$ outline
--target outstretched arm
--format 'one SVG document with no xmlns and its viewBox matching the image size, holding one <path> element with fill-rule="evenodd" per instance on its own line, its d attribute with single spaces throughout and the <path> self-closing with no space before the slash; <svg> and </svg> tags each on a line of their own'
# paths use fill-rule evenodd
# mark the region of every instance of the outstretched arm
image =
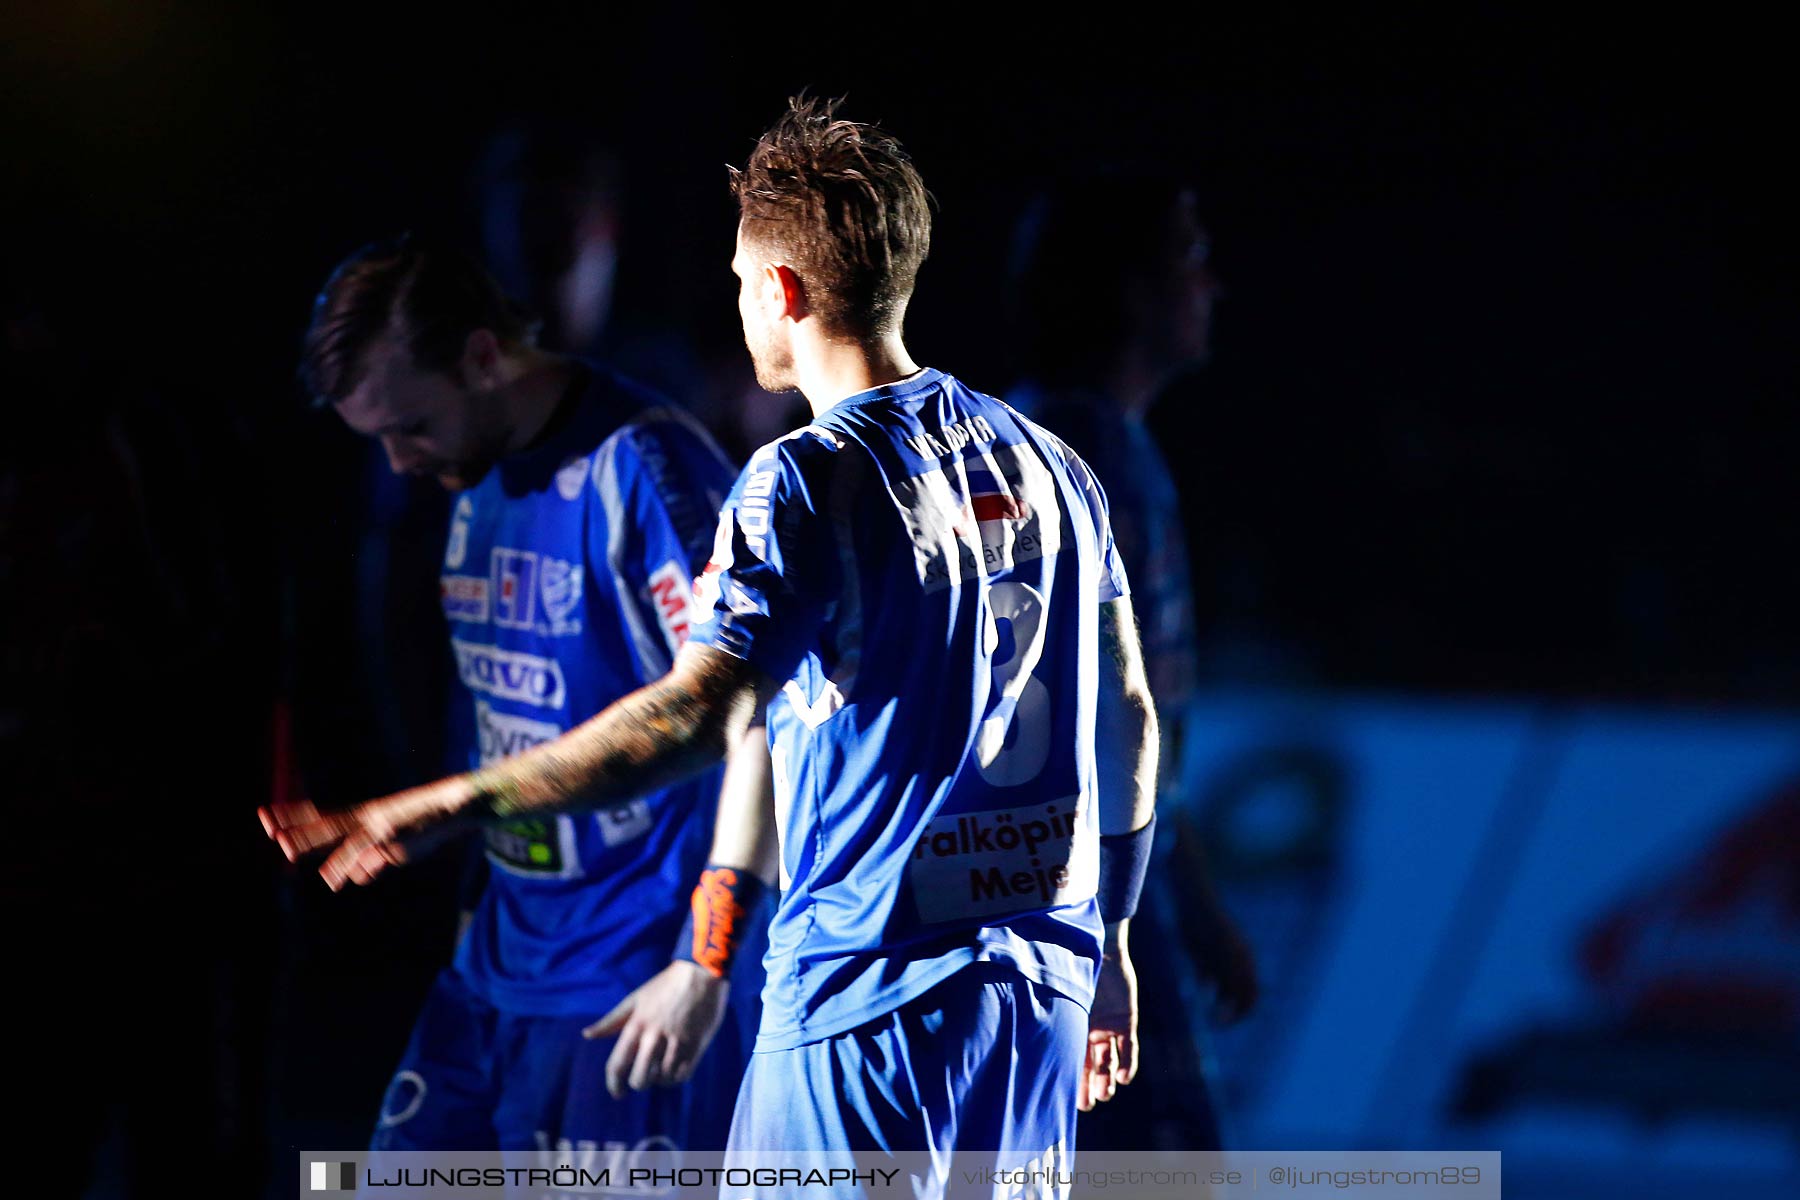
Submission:
<svg viewBox="0 0 1800 1200">
<path fill-rule="evenodd" d="M 777 686 L 740 658 L 690 642 L 668 675 L 620 699 L 591 719 L 551 741 L 474 773 L 459 775 L 331 813 L 321 813 L 309 805 L 277 805 L 260 812 L 265 829 L 292 862 L 312 850 L 335 847 L 319 871 L 334 892 L 347 883 L 366 884 L 388 866 L 404 863 L 420 845 L 479 821 L 601 807 L 673 783 L 720 761 L 748 727 L 760 701 L 773 693 Z"/>
</svg>

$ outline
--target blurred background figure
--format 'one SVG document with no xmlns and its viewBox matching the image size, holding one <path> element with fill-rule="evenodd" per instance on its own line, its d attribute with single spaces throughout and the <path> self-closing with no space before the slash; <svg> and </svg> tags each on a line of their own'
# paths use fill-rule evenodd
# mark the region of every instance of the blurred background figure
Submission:
<svg viewBox="0 0 1800 1200">
<path fill-rule="evenodd" d="M 1204 1017 L 1194 1009 L 1199 983 L 1212 991 L 1219 1014 L 1234 1019 L 1254 1005 L 1258 985 L 1251 951 L 1212 891 L 1193 816 L 1180 793 L 1184 720 L 1195 690 L 1199 660 L 1191 577 L 1178 487 L 1145 418 L 1172 378 L 1205 362 L 1209 352 L 1213 307 L 1222 289 L 1209 264 L 1210 244 L 1193 188 L 1172 178 L 1099 174 L 1062 184 L 1033 200 L 1015 233 L 1013 276 L 1016 334 L 1027 377 L 1007 399 L 1060 436 L 1089 464 L 1104 488 L 1142 627 L 1145 661 L 1161 724 L 1159 871 L 1153 878 L 1149 920 L 1157 940 L 1186 951 L 1142 966 L 1146 1044 L 1171 1049 L 1148 1056 L 1139 1087 L 1124 1089 L 1114 1102 L 1084 1116 L 1081 1137 L 1085 1147 L 1126 1149 L 1145 1145 L 1188 1147 L 1221 1145 L 1220 1129 L 1206 1077 Z M 1173 964 L 1186 969 L 1167 979 L 1150 978 Z"/>
<path fill-rule="evenodd" d="M 1017 230 L 1013 274 L 1020 346 L 1026 377 L 1008 399 L 1060 435 L 1093 467 L 1107 491 L 1119 546 L 1132 572 L 1134 603 L 1142 621 L 1146 663 L 1164 721 L 1176 723 L 1195 686 L 1198 668 L 1193 596 L 1179 494 L 1167 461 L 1145 422 L 1152 406 L 1175 375 L 1200 367 L 1209 357 L 1213 307 L 1222 289 L 1209 263 L 1210 237 L 1200 221 L 1194 189 L 1169 179 L 1105 175 L 1064 184 L 1034 200 Z"/>
<path fill-rule="evenodd" d="M 579 129 L 520 124 L 496 134 L 486 148 L 473 177 L 484 260 L 503 289 L 541 316 L 543 343 L 572 353 L 598 354 L 609 325 L 618 270 L 623 213 L 622 168 L 613 154 Z"/>
<path fill-rule="evenodd" d="M 699 289 L 683 291 L 671 303 L 653 297 L 652 276 L 667 273 L 670 250 L 656 239 L 668 236 L 669 214 L 652 211 L 635 216 L 624 160 L 592 122 L 559 121 L 539 115 L 505 125 L 487 140 L 470 174 L 471 216 L 484 257 L 500 284 L 542 318 L 541 342 L 547 348 L 592 357 L 681 401 L 714 432 L 733 461 L 742 461 L 749 451 L 805 423 L 810 415 L 798 395 L 773 400 L 756 385 L 736 330 L 724 339 L 701 336 L 730 296 Z"/>
<path fill-rule="evenodd" d="M 632 292 L 633 257 L 628 253 L 629 210 L 625 169 L 617 153 L 595 133 L 592 124 L 539 119 L 511 123 L 492 135 L 479 155 L 470 176 L 473 215 L 483 256 L 498 283 L 541 320 L 540 342 L 546 349 L 593 358 L 684 402 L 702 392 L 703 374 L 686 329 L 657 322 Z"/>
</svg>

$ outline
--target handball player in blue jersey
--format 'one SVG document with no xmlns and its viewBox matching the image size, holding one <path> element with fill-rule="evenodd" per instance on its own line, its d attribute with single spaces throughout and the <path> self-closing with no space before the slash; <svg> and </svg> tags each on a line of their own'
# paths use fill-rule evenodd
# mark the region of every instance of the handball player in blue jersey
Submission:
<svg viewBox="0 0 1800 1200">
<path fill-rule="evenodd" d="M 1126 940 L 1153 828 L 1156 733 L 1131 608 L 1099 484 L 1061 442 L 999 402 L 912 360 L 901 339 L 903 317 L 929 243 L 928 194 L 898 143 L 816 101 L 795 101 L 732 181 L 741 208 L 734 265 L 747 344 L 763 387 L 804 393 L 815 420 L 755 453 L 728 497 L 699 592 L 707 608 L 670 674 L 564 736 L 489 767 L 336 814 L 275 821 L 272 831 L 289 856 L 333 846 L 321 870 L 332 886 L 364 882 L 408 856 L 410 841 L 464 823 L 606 807 L 716 762 L 763 710 L 770 744 L 784 892 L 770 931 L 762 1025 L 733 1117 L 732 1151 L 839 1149 L 931 1152 L 940 1170 L 1068 1162 L 1077 1110 L 1110 1097 L 1136 1070 L 1136 994 Z M 722 794 L 719 831 L 747 841 L 763 811 Z"/>
<path fill-rule="evenodd" d="M 531 325 L 471 258 L 407 238 L 366 247 L 338 267 L 317 299 L 301 369 L 310 392 L 359 432 L 379 440 L 395 472 L 434 476 L 455 494 L 439 584 L 459 681 L 452 727 L 470 769 L 481 768 L 553 739 L 669 669 L 692 625 L 692 587 L 732 473 L 711 439 L 682 411 L 598 365 L 538 349 Z M 489 880 L 458 944 L 453 965 L 436 981 L 384 1101 L 372 1145 L 379 1150 L 538 1150 L 555 1157 L 722 1145 L 753 1026 L 761 975 L 753 950 L 729 987 L 730 962 L 716 951 L 694 954 L 687 891 L 710 903 L 703 867 L 773 876 L 773 846 L 715 846 L 711 838 L 720 782 L 715 771 L 576 813 L 524 813 L 483 829 Z M 747 754 L 733 759 L 729 783 L 752 808 L 767 795 L 767 752 L 758 729 Z M 627 994 L 676 955 L 680 959 L 623 1037 Z M 304 808 L 264 814 L 269 827 L 308 815 Z M 756 938 L 752 912 L 737 924 L 740 938 Z M 728 991 L 736 991 L 735 1020 L 724 1020 Z M 623 1085 L 680 1084 L 642 1092 Z"/>
</svg>

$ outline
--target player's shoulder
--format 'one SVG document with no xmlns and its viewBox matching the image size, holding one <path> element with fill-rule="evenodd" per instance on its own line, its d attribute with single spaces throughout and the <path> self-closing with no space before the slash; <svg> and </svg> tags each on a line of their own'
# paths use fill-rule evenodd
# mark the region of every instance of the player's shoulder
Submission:
<svg viewBox="0 0 1800 1200">
<path fill-rule="evenodd" d="M 1048 464 L 1054 472 L 1064 475 L 1087 501 L 1089 508 L 1106 508 L 1105 494 L 1098 475 L 1089 462 L 1060 432 L 1021 412 L 1008 406 L 1018 423 L 1020 429 L 1041 447 Z"/>
<path fill-rule="evenodd" d="M 835 490 L 838 463 L 855 443 L 840 433 L 813 422 L 762 445 L 750 455 L 733 488 L 733 505 L 741 507 L 761 507 L 772 503 L 814 510 Z"/>
<path fill-rule="evenodd" d="M 941 385 L 952 410 L 984 420 L 991 429 L 998 431 L 1004 440 L 1016 442 L 1015 431 L 1030 440 L 1044 440 L 1047 432 L 1031 411 L 1013 402 L 1014 398 L 984 392 L 948 374 L 942 376 Z"/>
<path fill-rule="evenodd" d="M 853 446 L 855 440 L 847 431 L 830 421 L 828 416 L 791 431 L 759 447 L 750 457 L 745 471 L 772 470 L 805 471 L 827 467 L 837 456 Z"/>
<path fill-rule="evenodd" d="M 589 496 L 604 506 L 609 524 L 623 520 L 626 512 L 661 511 L 683 528 L 694 523 L 693 513 L 715 512 L 733 478 L 731 465 L 709 433 L 687 410 L 646 388 L 624 380 L 625 391 L 613 398 L 627 402 L 624 411 L 615 410 L 618 420 L 594 452 Z"/>
<path fill-rule="evenodd" d="M 730 477 L 730 461 L 702 423 L 683 406 L 642 384 L 611 372 L 608 386 L 615 422 L 596 450 L 598 459 L 617 471 L 660 471 L 673 462 L 706 473 L 722 473 Z"/>
<path fill-rule="evenodd" d="M 617 451 L 628 453 L 641 463 L 671 456 L 696 459 L 701 464 L 729 471 L 729 461 L 715 440 L 700 421 L 684 408 L 672 402 L 664 401 L 654 406 L 643 408 L 619 426 L 609 440 Z"/>
<path fill-rule="evenodd" d="M 992 402 L 999 407 L 1025 440 L 1032 441 L 1042 448 L 1052 467 L 1060 467 L 1077 474 L 1090 474 L 1081 457 L 1061 433 L 1039 420 L 1035 413 L 1029 413 L 1005 401 L 996 399 Z"/>
</svg>

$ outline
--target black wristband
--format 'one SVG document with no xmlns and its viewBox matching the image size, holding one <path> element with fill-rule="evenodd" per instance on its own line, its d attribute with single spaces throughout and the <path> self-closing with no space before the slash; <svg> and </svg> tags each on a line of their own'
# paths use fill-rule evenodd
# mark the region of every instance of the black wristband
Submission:
<svg viewBox="0 0 1800 1200">
<path fill-rule="evenodd" d="M 1139 829 L 1125 834 L 1100 836 L 1097 896 L 1102 921 L 1109 923 L 1135 916 L 1150 861 L 1156 819 L 1154 812 L 1149 822 Z"/>
<path fill-rule="evenodd" d="M 693 891 L 687 917 L 673 957 L 678 960 L 692 961 L 718 978 L 728 977 L 736 955 L 749 932 L 748 926 L 768 886 L 746 869 L 709 865 L 701 874 L 700 881 Z"/>
</svg>

